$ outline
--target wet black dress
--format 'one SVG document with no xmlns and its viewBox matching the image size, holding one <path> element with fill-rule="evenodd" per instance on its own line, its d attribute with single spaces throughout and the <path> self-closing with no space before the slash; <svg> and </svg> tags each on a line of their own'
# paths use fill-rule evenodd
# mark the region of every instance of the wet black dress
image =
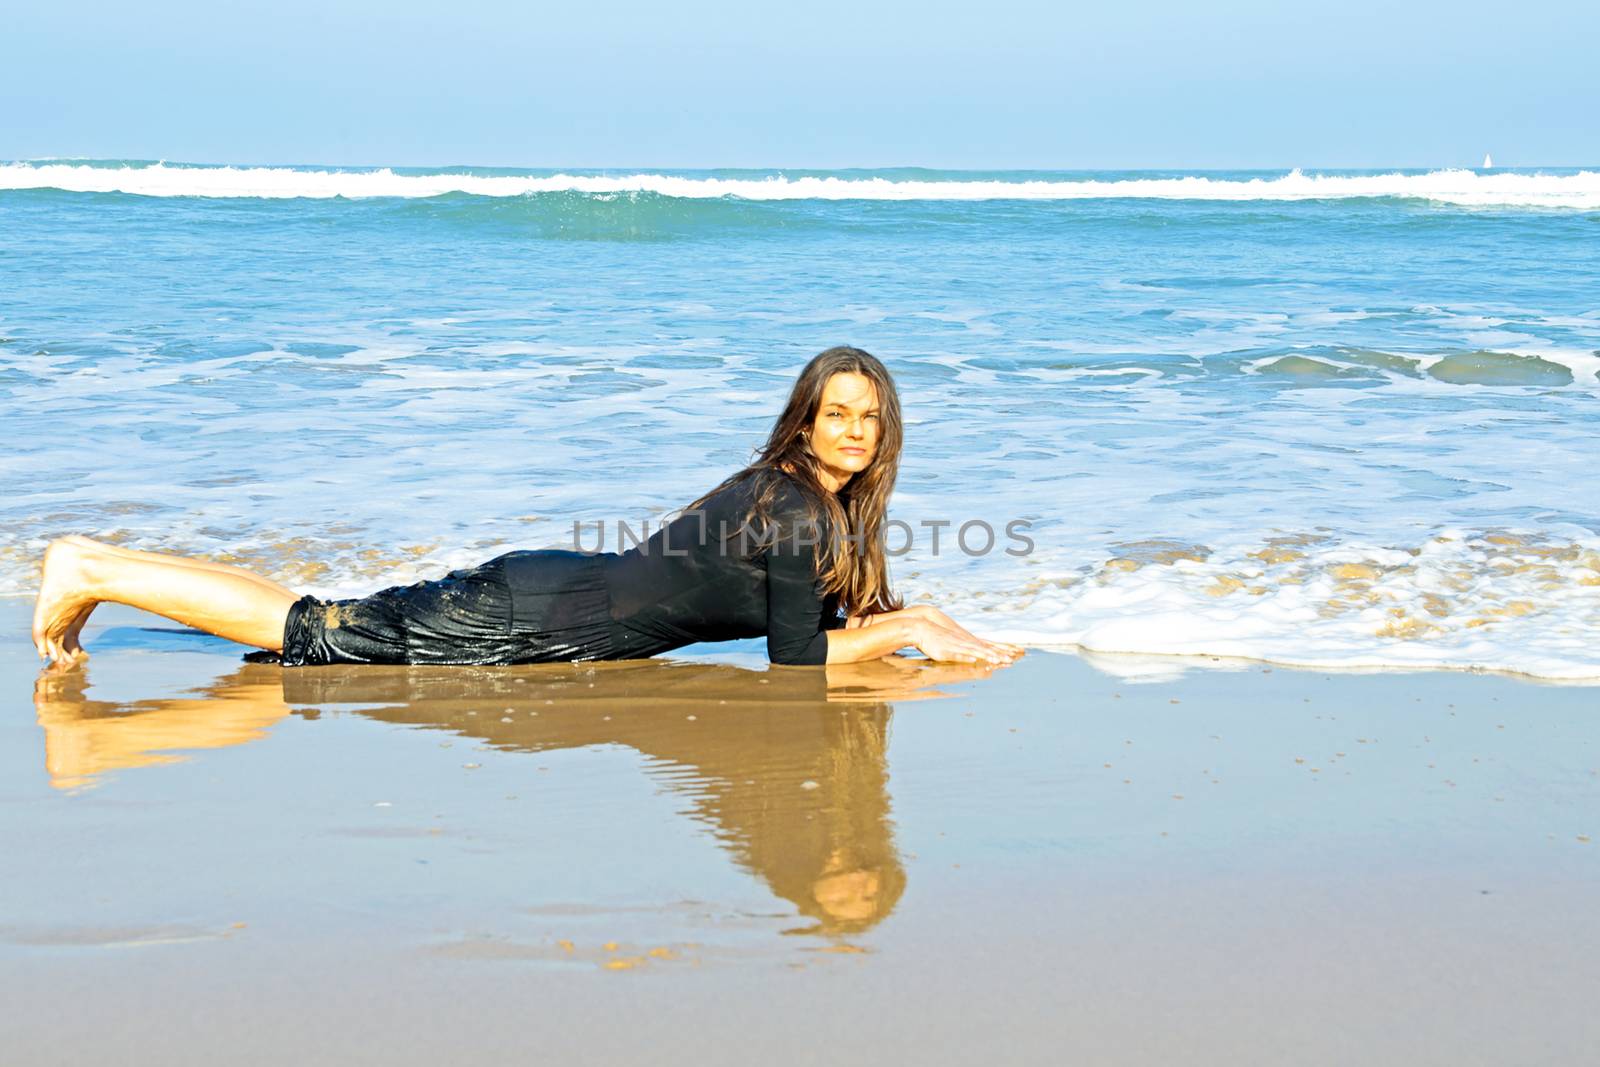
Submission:
<svg viewBox="0 0 1600 1067">
<path fill-rule="evenodd" d="M 770 661 L 783 664 L 825 664 L 829 630 L 843 626 L 835 596 L 823 596 L 815 570 L 820 531 L 808 522 L 804 491 L 786 476 L 769 511 L 774 526 L 754 533 L 743 525 L 753 497 L 748 481 L 721 490 L 696 511 L 686 511 L 643 542 L 619 553 L 553 549 L 512 552 L 437 580 L 390 588 L 360 599 L 327 602 L 307 595 L 290 607 L 281 661 L 287 666 L 339 663 L 490 664 L 641 658 L 697 642 L 764 636 Z"/>
</svg>

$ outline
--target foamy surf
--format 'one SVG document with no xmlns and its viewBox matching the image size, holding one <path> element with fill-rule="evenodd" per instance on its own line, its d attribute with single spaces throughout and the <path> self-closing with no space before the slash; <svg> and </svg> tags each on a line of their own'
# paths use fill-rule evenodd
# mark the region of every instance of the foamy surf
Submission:
<svg viewBox="0 0 1600 1067">
<path fill-rule="evenodd" d="M 0 190 L 49 189 L 85 193 L 119 193 L 156 197 L 295 199 L 427 198 L 452 194 L 506 198 L 572 193 L 601 197 L 647 194 L 684 199 L 930 201 L 1138 199 L 1213 201 L 1291 201 L 1401 198 L 1472 207 L 1600 208 L 1600 172 L 1487 174 L 1467 169 L 1445 169 L 1419 173 L 1352 174 L 1291 172 L 1271 177 L 1227 178 L 1198 175 L 1107 180 L 1092 178 L 918 180 L 914 178 L 765 175 L 733 178 L 647 173 L 621 175 L 462 173 L 398 173 L 391 169 L 333 169 L 173 165 L 164 163 L 113 166 L 46 162 L 0 163 Z"/>
<path fill-rule="evenodd" d="M 990 637 L 1041 647 L 1075 648 L 1091 652 L 1241 659 L 1324 669 L 1447 669 L 1506 672 L 1554 681 L 1600 680 L 1600 650 L 1593 642 L 1594 615 L 1600 608 L 1600 539 L 1558 540 L 1534 533 L 1442 530 L 1418 546 L 1395 547 L 1338 540 L 1324 533 L 1270 536 L 1261 542 L 1211 546 L 1175 541 L 1132 542 L 1098 565 L 1074 568 L 1039 567 L 1039 575 L 1011 590 L 948 592 L 947 598 L 970 608 L 973 628 Z"/>
</svg>

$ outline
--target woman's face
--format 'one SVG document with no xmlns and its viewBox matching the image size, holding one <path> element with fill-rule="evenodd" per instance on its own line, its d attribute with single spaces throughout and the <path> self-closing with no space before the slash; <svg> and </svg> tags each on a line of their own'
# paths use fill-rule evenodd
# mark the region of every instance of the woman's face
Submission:
<svg viewBox="0 0 1600 1067">
<path fill-rule="evenodd" d="M 856 473 L 870 465 L 877 452 L 881 422 L 876 391 L 871 379 L 851 371 L 833 374 L 824 387 L 821 403 L 809 432 L 811 450 L 821 463 L 825 474 L 834 482 L 829 488 L 836 493 Z"/>
</svg>

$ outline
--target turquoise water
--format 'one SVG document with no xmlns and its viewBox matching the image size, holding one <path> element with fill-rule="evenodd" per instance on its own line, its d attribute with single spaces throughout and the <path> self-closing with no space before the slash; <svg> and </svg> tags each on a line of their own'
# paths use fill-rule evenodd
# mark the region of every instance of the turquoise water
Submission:
<svg viewBox="0 0 1600 1067">
<path fill-rule="evenodd" d="M 1568 679 L 1600 676 L 1600 493 L 1590 475 L 1600 368 L 1600 173 L 1591 171 L 1174 173 L 342 171 L 61 161 L 0 165 L 0 409 L 11 445 L 0 457 L 0 592 L 26 596 L 47 539 L 71 531 L 246 562 L 308 591 L 352 593 L 435 574 L 511 546 L 571 546 L 574 522 L 658 521 L 744 462 L 763 437 L 800 365 L 823 347 L 849 342 L 880 355 L 897 375 L 909 424 L 891 544 L 900 592 L 936 601 L 980 631 L 1040 646 L 1251 657 L 1328 666 L 1473 666 Z M 1001 533 L 994 549 L 969 555 L 950 543 L 956 527 L 977 520 Z M 1005 554 L 1010 521 L 1030 523 L 1027 555 Z M 950 522 L 935 552 L 928 523 Z"/>
</svg>

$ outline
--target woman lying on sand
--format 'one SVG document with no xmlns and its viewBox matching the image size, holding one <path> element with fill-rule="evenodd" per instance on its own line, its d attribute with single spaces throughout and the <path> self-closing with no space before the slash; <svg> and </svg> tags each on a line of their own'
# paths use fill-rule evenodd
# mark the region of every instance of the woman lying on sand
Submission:
<svg viewBox="0 0 1600 1067">
<path fill-rule="evenodd" d="M 880 361 L 862 350 L 837 346 L 807 364 L 757 461 L 723 481 L 642 544 L 618 554 L 553 549 L 512 552 L 440 579 L 386 589 L 361 599 L 324 602 L 233 565 L 119 548 L 74 535 L 55 542 L 47 549 L 32 631 L 39 654 L 63 669 L 88 658 L 78 634 L 98 603 L 115 602 L 146 610 L 221 637 L 280 654 L 284 666 L 337 663 L 501 664 L 647 657 L 695 642 L 765 636 L 770 661 L 783 664 L 847 663 L 879 658 L 912 645 L 933 660 L 1004 665 L 1023 653 L 1021 647 L 977 638 L 931 605 L 905 608 L 889 588 L 881 538 L 887 502 L 897 476 L 902 430 L 896 386 Z"/>
</svg>

